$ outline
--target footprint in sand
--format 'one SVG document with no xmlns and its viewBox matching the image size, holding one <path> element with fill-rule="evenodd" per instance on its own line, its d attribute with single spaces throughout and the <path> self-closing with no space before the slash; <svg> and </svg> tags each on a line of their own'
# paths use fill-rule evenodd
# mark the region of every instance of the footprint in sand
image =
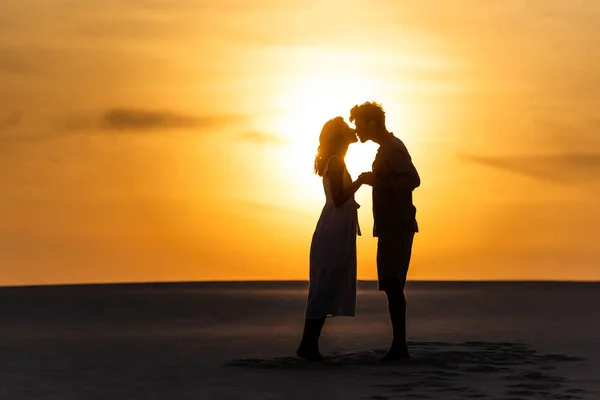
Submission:
<svg viewBox="0 0 600 400">
<path fill-rule="evenodd" d="M 497 367 L 489 365 L 476 365 L 472 366 L 468 366 L 463 370 L 467 372 L 480 373 L 494 373 L 505 372 L 509 369 L 505 368 Z"/>
<path fill-rule="evenodd" d="M 401 380 L 415 380 L 404 386 L 389 384 L 377 387 L 393 392 L 411 392 L 415 396 L 430 395 L 434 398 L 489 398 L 485 392 L 473 387 L 463 386 L 467 384 L 484 388 L 487 381 L 490 385 L 499 379 L 516 382 L 507 385 L 506 398 L 525 400 L 538 399 L 575 399 L 585 391 L 574 388 L 566 388 L 568 380 L 559 376 L 552 375 L 548 372 L 556 369 L 552 364 L 559 362 L 568 362 L 581 361 L 580 357 L 552 354 L 548 355 L 540 354 L 523 344 L 471 342 L 454 344 L 437 342 L 433 343 L 413 343 L 410 349 L 415 359 L 408 365 L 397 366 L 398 371 L 391 371 L 387 374 Z M 560 390 L 564 388 L 573 390 L 570 392 Z M 382 379 L 386 374 L 379 374 Z"/>
<path fill-rule="evenodd" d="M 490 398 L 484 391 L 485 387 L 492 386 L 499 380 L 514 382 L 506 385 L 505 397 L 516 400 L 548 399 L 567 400 L 581 399 L 586 392 L 581 389 L 569 387 L 571 382 L 560 376 L 552 375 L 549 371 L 556 370 L 556 363 L 583 361 L 581 357 L 557 354 L 541 354 L 520 343 L 495 343 L 475 342 L 455 343 L 433 342 L 409 342 L 412 356 L 411 360 L 400 363 L 380 363 L 379 358 L 386 351 L 380 349 L 361 352 L 324 354 L 327 360 L 323 363 L 308 363 L 296 357 L 252 358 L 232 360 L 225 365 L 239 367 L 280 370 L 326 370 L 355 369 L 370 374 L 375 382 L 372 386 L 383 392 L 369 397 L 373 400 L 385 400 L 395 398 L 400 395 L 404 398 L 462 399 L 467 398 L 477 399 Z"/>
<path fill-rule="evenodd" d="M 582 394 L 586 393 L 586 391 L 581 389 L 576 389 L 570 388 L 572 389 L 567 389 L 566 388 L 565 393 L 572 394 Z"/>
<path fill-rule="evenodd" d="M 551 375 L 550 374 L 538 371 L 520 371 L 517 373 L 508 375 L 504 377 L 505 380 L 526 381 L 534 381 L 557 382 L 563 382 L 567 379 L 557 376 Z"/>
<path fill-rule="evenodd" d="M 508 385 L 508 387 L 518 389 L 522 389 L 535 391 L 546 390 L 555 390 L 560 388 L 563 386 L 559 383 L 546 382 L 542 383 L 524 383 Z"/>
<path fill-rule="evenodd" d="M 506 392 L 507 395 L 522 396 L 528 396 L 526 397 L 536 396 L 537 393 L 535 391 L 525 390 L 511 390 Z"/>
<path fill-rule="evenodd" d="M 371 386 L 376 387 L 378 387 L 392 390 L 393 391 L 409 391 L 414 389 L 414 388 L 418 386 L 416 383 L 412 383 L 408 382 L 407 383 L 391 384 L 375 384 Z"/>
</svg>

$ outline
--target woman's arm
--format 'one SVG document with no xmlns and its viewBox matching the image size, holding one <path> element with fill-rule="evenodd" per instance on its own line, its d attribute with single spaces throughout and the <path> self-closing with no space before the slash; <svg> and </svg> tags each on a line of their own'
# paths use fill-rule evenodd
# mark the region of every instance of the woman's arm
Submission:
<svg viewBox="0 0 600 400">
<path fill-rule="evenodd" d="M 329 162 L 329 167 L 327 173 L 332 193 L 333 200 L 336 207 L 341 207 L 349 199 L 350 199 L 363 183 L 364 178 L 362 175 L 347 188 L 343 188 L 343 181 L 345 170 L 344 165 L 340 159 L 336 157 L 331 159 Z"/>
</svg>

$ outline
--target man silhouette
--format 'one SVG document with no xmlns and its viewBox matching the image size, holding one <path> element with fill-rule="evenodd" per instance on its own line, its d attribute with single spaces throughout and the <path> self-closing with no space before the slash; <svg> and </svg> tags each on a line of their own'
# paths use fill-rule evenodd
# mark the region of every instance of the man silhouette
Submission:
<svg viewBox="0 0 600 400">
<path fill-rule="evenodd" d="M 377 264 L 379 291 L 385 291 L 388 301 L 388 309 L 393 331 L 393 339 L 391 347 L 381 361 L 392 361 L 408 358 L 409 354 L 406 339 L 406 300 L 404 291 L 414 236 L 418 229 L 416 218 L 416 210 L 412 200 L 412 191 L 420 185 L 420 177 L 403 142 L 387 130 L 385 123 L 385 113 L 381 105 L 373 102 L 366 102 L 351 109 L 349 120 L 355 124 L 357 134 L 362 143 L 371 140 L 378 144 L 379 148 L 372 167 L 372 171 L 364 174 L 369 176 L 364 182 L 372 186 L 374 227 L 373 236 L 378 237 Z"/>
</svg>

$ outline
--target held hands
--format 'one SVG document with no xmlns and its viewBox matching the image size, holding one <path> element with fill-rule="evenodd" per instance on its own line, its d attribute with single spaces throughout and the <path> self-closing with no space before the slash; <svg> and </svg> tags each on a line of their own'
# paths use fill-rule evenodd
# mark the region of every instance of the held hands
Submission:
<svg viewBox="0 0 600 400">
<path fill-rule="evenodd" d="M 362 172 L 356 180 L 362 184 L 366 184 L 372 186 L 373 186 L 374 181 L 374 177 L 372 172 Z"/>
</svg>

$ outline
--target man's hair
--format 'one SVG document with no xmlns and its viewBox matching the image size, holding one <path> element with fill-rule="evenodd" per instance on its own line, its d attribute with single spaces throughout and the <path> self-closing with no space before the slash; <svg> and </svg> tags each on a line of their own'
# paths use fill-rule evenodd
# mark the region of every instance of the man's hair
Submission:
<svg viewBox="0 0 600 400">
<path fill-rule="evenodd" d="M 385 113 L 380 103 L 372 102 L 366 102 L 362 104 L 354 106 L 351 110 L 349 119 L 351 123 L 357 119 L 361 119 L 368 123 L 368 122 L 373 121 L 377 123 L 380 127 L 385 128 Z"/>
</svg>

